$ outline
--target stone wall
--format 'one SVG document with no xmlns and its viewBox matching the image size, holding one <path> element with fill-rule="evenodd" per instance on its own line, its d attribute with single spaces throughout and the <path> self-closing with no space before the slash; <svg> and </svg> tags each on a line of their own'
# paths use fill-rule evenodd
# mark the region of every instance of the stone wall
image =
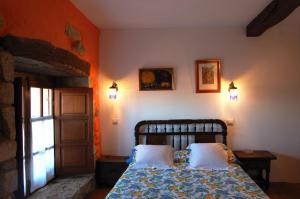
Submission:
<svg viewBox="0 0 300 199">
<path fill-rule="evenodd" d="M 13 57 L 8 53 L 0 49 L 0 199 L 9 199 L 14 198 L 13 192 L 17 190 L 18 180 L 16 165 L 16 154 L 17 146 L 15 138 L 16 138 L 15 121 L 15 111 L 13 106 L 14 100 L 14 89 L 13 85 L 14 75 L 14 64 Z"/>
</svg>

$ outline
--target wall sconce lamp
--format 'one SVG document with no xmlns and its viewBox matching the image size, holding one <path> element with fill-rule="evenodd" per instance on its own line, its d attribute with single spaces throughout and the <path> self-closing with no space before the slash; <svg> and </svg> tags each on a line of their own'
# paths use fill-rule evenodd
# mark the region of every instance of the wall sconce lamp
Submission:
<svg viewBox="0 0 300 199">
<path fill-rule="evenodd" d="M 228 92 L 229 90 L 230 96 L 230 100 L 233 101 L 237 101 L 238 97 L 237 87 L 235 86 L 233 80 L 229 85 Z"/>
<path fill-rule="evenodd" d="M 116 99 L 117 97 L 118 86 L 116 82 L 113 82 L 111 87 L 109 87 L 109 99 Z"/>
</svg>

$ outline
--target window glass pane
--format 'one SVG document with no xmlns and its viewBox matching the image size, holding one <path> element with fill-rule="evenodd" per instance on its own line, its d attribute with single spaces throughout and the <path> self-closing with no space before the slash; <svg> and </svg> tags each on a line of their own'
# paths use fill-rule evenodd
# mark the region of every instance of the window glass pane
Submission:
<svg viewBox="0 0 300 199">
<path fill-rule="evenodd" d="M 41 152 L 46 150 L 46 148 L 49 148 L 54 146 L 54 130 L 53 125 L 54 127 L 53 119 L 46 119 L 48 120 L 38 121 L 33 121 L 32 124 L 32 153 Z"/>
<path fill-rule="evenodd" d="M 32 153 L 41 152 L 45 150 L 44 141 L 45 143 L 45 137 L 43 132 L 44 130 L 43 121 L 35 121 L 33 122 L 32 123 Z"/>
<path fill-rule="evenodd" d="M 31 101 L 30 106 L 31 104 L 31 118 L 34 118 L 42 116 L 40 115 L 41 105 L 41 89 L 39 88 L 31 87 L 30 90 L 30 97 Z"/>
<path fill-rule="evenodd" d="M 23 144 L 22 142 L 23 146 L 23 158 L 25 158 L 25 152 L 26 154 L 25 147 L 25 123 L 23 119 L 22 124 L 22 140 Z"/>
<path fill-rule="evenodd" d="M 47 181 L 48 181 L 54 178 L 54 161 L 55 163 L 54 158 L 54 148 L 51 149 L 46 151 L 45 155 L 46 161 L 46 171 Z"/>
<path fill-rule="evenodd" d="M 49 116 L 49 89 L 43 89 L 43 116 Z"/>
<path fill-rule="evenodd" d="M 54 128 L 53 128 L 54 126 L 53 119 L 47 119 L 49 120 L 45 120 L 43 124 L 43 128 L 46 140 L 45 138 L 45 147 L 48 148 L 53 147 L 54 145 Z"/>
<path fill-rule="evenodd" d="M 53 109 L 52 111 L 53 106 L 52 108 L 53 104 L 52 105 L 53 102 L 52 98 L 53 94 L 53 90 L 51 89 L 49 89 L 49 115 L 53 115 Z"/>
<path fill-rule="evenodd" d="M 27 176 L 26 171 L 25 164 L 26 166 L 25 162 L 25 158 L 23 158 L 23 176 L 24 190 L 24 196 L 26 196 L 26 188 L 27 190 L 26 185 L 26 174 Z"/>
<path fill-rule="evenodd" d="M 45 166 L 46 162 L 46 160 L 45 153 L 41 153 L 34 156 L 33 155 L 32 164 L 32 174 L 31 183 L 30 192 L 32 192 L 39 188 L 43 186 L 47 183 L 47 171 Z"/>
<path fill-rule="evenodd" d="M 43 89 L 43 116 L 48 116 L 52 115 L 52 90 L 50 89 Z"/>
<path fill-rule="evenodd" d="M 33 156 L 32 169 L 33 167 L 31 182 L 31 186 L 30 188 L 31 192 L 47 184 L 48 181 L 54 178 L 54 128 L 54 124 L 53 119 L 46 119 L 38 121 L 33 121 L 31 124 L 32 130 L 32 150 Z"/>
<path fill-rule="evenodd" d="M 26 117 L 25 116 L 25 102 L 24 99 L 25 101 L 24 87 L 22 87 L 22 118 Z"/>
<path fill-rule="evenodd" d="M 23 119 L 22 124 L 22 133 L 23 149 L 23 176 L 24 192 L 24 196 L 26 196 L 26 174 L 27 176 L 26 171 L 26 164 L 25 160 L 26 162 L 25 153 L 26 153 L 25 148 L 25 123 L 23 118 L 22 121 Z"/>
</svg>

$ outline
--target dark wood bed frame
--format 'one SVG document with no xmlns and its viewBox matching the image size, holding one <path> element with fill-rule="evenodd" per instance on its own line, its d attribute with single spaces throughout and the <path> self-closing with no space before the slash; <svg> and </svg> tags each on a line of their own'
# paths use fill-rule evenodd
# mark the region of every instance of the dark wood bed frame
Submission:
<svg viewBox="0 0 300 199">
<path fill-rule="evenodd" d="M 174 149 L 176 144 L 180 150 L 191 143 L 216 143 L 216 135 L 221 135 L 222 139 L 222 143 L 226 145 L 227 143 L 226 139 L 227 135 L 227 127 L 224 121 L 217 119 L 178 119 L 174 120 L 146 120 L 138 122 L 135 127 L 135 145 L 141 144 L 142 137 L 145 144 L 160 145 L 171 145 Z"/>
</svg>

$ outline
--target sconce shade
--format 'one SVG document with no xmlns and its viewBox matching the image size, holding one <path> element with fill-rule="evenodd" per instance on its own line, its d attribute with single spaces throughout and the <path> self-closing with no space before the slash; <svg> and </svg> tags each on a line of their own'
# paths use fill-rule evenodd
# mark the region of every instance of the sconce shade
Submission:
<svg viewBox="0 0 300 199">
<path fill-rule="evenodd" d="M 230 94 L 230 100 L 233 101 L 237 101 L 238 97 L 238 93 L 237 88 L 234 84 L 233 80 L 229 85 L 229 89 L 228 90 Z"/>
<path fill-rule="evenodd" d="M 109 99 L 116 99 L 117 97 L 118 86 L 117 85 L 115 82 L 113 82 L 111 87 L 109 89 Z"/>
</svg>

